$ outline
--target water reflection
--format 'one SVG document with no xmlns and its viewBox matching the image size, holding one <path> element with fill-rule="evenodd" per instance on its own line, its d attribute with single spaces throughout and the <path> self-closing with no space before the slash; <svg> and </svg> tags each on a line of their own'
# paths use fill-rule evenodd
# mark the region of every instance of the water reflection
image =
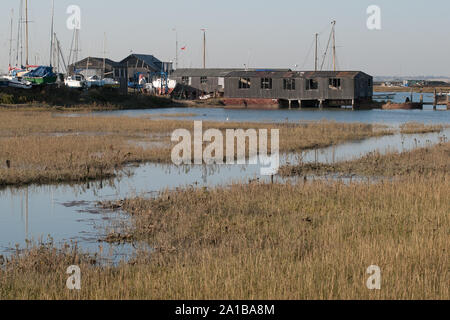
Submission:
<svg viewBox="0 0 450 320">
<path fill-rule="evenodd" d="M 353 111 L 345 109 L 326 109 L 320 110 L 317 108 L 289 109 L 258 110 L 245 109 L 203 108 L 177 108 L 161 109 L 107 111 L 96 112 L 92 115 L 103 116 L 124 116 L 138 117 L 156 115 L 163 118 L 165 114 L 167 119 L 182 119 L 192 121 L 197 120 L 226 122 L 224 121 L 239 122 L 288 122 L 330 120 L 341 122 L 354 122 L 387 124 L 396 126 L 408 122 L 435 123 L 450 123 L 450 112 L 445 112 L 433 111 L 433 105 L 426 105 L 423 110 L 382 110 L 378 109 Z M 411 96 L 411 92 L 401 92 L 397 93 L 387 92 L 380 92 L 376 94 L 395 94 L 394 103 L 402 103 Z M 432 93 L 424 93 L 424 102 L 429 103 L 433 102 L 434 98 Z M 413 101 L 418 102 L 420 99 L 420 93 L 413 93 Z M 446 107 L 440 106 L 438 108 L 442 110 Z M 180 116 L 183 114 L 187 116 Z"/>
</svg>

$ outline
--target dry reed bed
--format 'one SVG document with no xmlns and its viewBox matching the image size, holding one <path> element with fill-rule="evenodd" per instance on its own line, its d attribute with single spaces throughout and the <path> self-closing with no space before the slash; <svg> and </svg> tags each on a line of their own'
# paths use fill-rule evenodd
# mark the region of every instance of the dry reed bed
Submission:
<svg viewBox="0 0 450 320">
<path fill-rule="evenodd" d="M 129 264 L 108 268 L 91 267 L 89 262 L 79 261 L 82 271 L 82 291 L 73 293 L 65 288 L 67 266 L 71 264 L 75 257 L 47 252 L 25 256 L 7 264 L 0 274 L 0 299 L 272 299 L 449 299 L 448 262 L 450 176 L 447 172 L 431 176 L 409 175 L 404 179 L 373 184 L 313 181 L 305 184 L 242 185 L 213 189 L 189 189 L 176 192 L 166 192 L 156 199 L 133 199 L 123 202 L 123 208 L 134 216 L 135 228 L 132 237 L 146 241 L 157 250 L 149 257 L 144 255 Z M 382 273 L 382 288 L 378 291 L 369 291 L 365 285 L 367 278 L 366 269 L 373 264 L 380 266 Z M 53 257 L 51 266 L 47 263 L 49 253 Z"/>
<path fill-rule="evenodd" d="M 441 132 L 446 126 L 446 128 L 450 127 L 449 125 L 443 126 L 445 125 L 437 124 L 427 124 L 414 122 L 410 122 L 408 123 L 402 124 L 400 127 L 400 133 L 405 134 L 419 134 L 424 133 Z"/>
<path fill-rule="evenodd" d="M 280 168 L 279 174 L 283 176 L 299 176 L 311 174 L 320 175 L 334 174 L 336 173 L 344 175 L 381 176 L 387 177 L 400 176 L 411 173 L 422 175 L 440 174 L 450 172 L 450 143 L 442 141 L 437 146 L 422 148 L 406 152 L 394 152 L 383 155 L 378 152 L 371 153 L 359 159 L 331 164 L 312 163 L 296 165 L 287 165 Z"/>
<path fill-rule="evenodd" d="M 0 186 L 36 183 L 69 182 L 113 177 L 116 170 L 129 163 L 150 162 L 158 162 L 170 163 L 171 150 L 174 144 L 170 139 L 170 134 L 181 127 L 193 131 L 193 121 L 165 120 L 153 120 L 142 118 L 120 117 L 98 117 L 90 116 L 72 117 L 46 112 L 30 112 L 2 111 L 0 119 Z M 317 122 L 294 124 L 231 123 L 204 122 L 204 129 L 215 128 L 222 130 L 255 128 L 280 129 L 280 152 L 292 152 L 335 144 L 348 140 L 361 139 L 376 135 L 390 134 L 392 132 L 383 126 L 364 124 L 344 124 L 323 121 Z M 145 142 L 143 145 L 132 142 Z"/>
<path fill-rule="evenodd" d="M 154 148 L 148 149 L 130 144 L 126 138 L 114 136 L 74 136 L 52 137 L 29 136 L 26 137 L 0 138 L 0 144 L 1 148 L 0 155 L 1 162 L 0 167 L 0 186 L 29 184 L 33 183 L 42 184 L 60 182 L 80 182 L 88 180 L 104 179 L 113 177 L 125 164 L 147 161 L 161 162 L 171 155 L 165 148 Z"/>
</svg>

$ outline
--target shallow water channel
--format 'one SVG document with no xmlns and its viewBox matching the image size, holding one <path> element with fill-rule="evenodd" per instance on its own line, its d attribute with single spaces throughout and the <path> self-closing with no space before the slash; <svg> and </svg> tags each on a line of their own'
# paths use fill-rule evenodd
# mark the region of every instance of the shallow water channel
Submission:
<svg viewBox="0 0 450 320">
<path fill-rule="evenodd" d="M 437 123 L 450 123 L 450 111 L 443 111 L 445 106 L 438 106 L 438 111 L 433 111 L 433 105 L 425 105 L 423 110 L 383 110 L 379 109 L 369 110 L 353 110 L 335 108 L 329 109 L 325 108 L 321 110 L 317 108 L 290 109 L 232 109 L 217 107 L 194 108 L 196 107 L 180 108 L 154 109 L 134 110 L 103 111 L 88 114 L 88 115 L 107 116 L 121 116 L 140 117 L 147 116 L 166 119 L 180 119 L 189 120 L 244 122 L 282 122 L 317 121 L 325 119 L 330 121 L 347 122 L 375 123 L 396 126 L 406 122 Z M 405 102 L 405 98 L 410 98 L 410 92 L 400 92 L 395 94 L 395 98 L 391 101 L 398 103 Z M 424 93 L 424 102 L 431 103 L 433 100 L 433 94 L 429 93 Z M 418 102 L 420 98 L 420 93 L 413 93 L 413 101 Z M 380 92 L 376 94 L 393 94 L 390 92 Z M 75 114 L 72 116 L 79 116 L 83 114 Z"/>
<path fill-rule="evenodd" d="M 92 253 L 100 253 L 105 261 L 114 262 L 130 258 L 134 251 L 133 246 L 129 244 L 108 244 L 97 240 L 106 235 L 108 229 L 123 223 L 129 223 L 128 216 L 119 212 L 105 212 L 96 207 L 97 201 L 121 199 L 137 195 L 152 196 L 165 189 L 173 189 L 186 186 L 208 186 L 227 185 L 233 182 L 248 182 L 253 179 L 260 178 L 260 165 L 210 166 L 177 167 L 172 165 L 146 164 L 137 167 L 129 166 L 116 178 L 110 181 L 76 185 L 50 185 L 0 189 L 0 254 L 7 255 L 19 248 L 26 248 L 29 239 L 35 242 L 51 240 L 56 244 L 75 242 L 82 250 Z M 450 128 L 440 133 L 418 134 L 406 135 L 398 134 L 345 143 L 337 146 L 303 152 L 302 158 L 304 162 L 324 162 L 329 163 L 357 158 L 374 151 L 386 152 L 395 150 L 404 151 L 435 144 L 450 136 Z M 298 155 L 283 155 L 280 164 L 297 162 Z"/>
</svg>

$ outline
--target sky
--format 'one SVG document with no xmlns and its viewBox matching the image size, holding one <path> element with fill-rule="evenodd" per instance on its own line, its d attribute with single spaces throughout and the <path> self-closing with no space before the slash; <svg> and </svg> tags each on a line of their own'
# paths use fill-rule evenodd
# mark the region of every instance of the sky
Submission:
<svg viewBox="0 0 450 320">
<path fill-rule="evenodd" d="M 186 46 L 186 50 L 179 50 L 179 67 L 200 67 L 202 63 L 202 28 L 207 29 L 207 67 L 266 68 L 287 68 L 311 71 L 314 67 L 314 33 L 319 33 L 319 54 L 323 56 L 331 29 L 331 21 L 336 20 L 337 67 L 341 70 L 360 70 L 375 76 L 406 76 L 421 75 L 450 76 L 450 0 L 340 0 L 317 0 L 313 1 L 293 0 L 172 0 L 168 1 L 142 0 L 125 1 L 113 0 L 55 0 L 55 29 L 66 57 L 68 57 L 73 31 L 68 29 L 66 23 L 69 16 L 66 11 L 71 4 L 81 8 L 81 28 L 80 32 L 82 56 L 103 56 L 103 39 L 106 32 L 106 57 L 119 61 L 132 53 L 151 54 L 164 61 L 174 61 L 176 54 L 176 34 L 178 34 L 179 48 Z M 30 63 L 49 64 L 51 14 L 52 0 L 29 0 L 29 11 Z M 0 0 L 0 71 L 6 71 L 9 63 L 10 25 L 11 9 L 14 9 L 13 39 L 17 38 L 17 25 L 20 0 Z M 381 30 L 368 30 L 367 25 L 369 5 L 376 5 L 380 8 Z M 331 60 L 328 55 L 323 69 L 331 68 Z"/>
</svg>

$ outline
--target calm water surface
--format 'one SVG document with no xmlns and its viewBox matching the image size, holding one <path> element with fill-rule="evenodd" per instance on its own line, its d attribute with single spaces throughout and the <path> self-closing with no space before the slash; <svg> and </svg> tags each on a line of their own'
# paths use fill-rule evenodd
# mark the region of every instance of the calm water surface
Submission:
<svg viewBox="0 0 450 320">
<path fill-rule="evenodd" d="M 256 110 L 250 109 L 199 108 L 178 108 L 143 110 L 125 110 L 93 113 L 96 115 L 107 115 L 139 117 L 149 115 L 156 115 L 164 117 L 165 114 L 172 119 L 183 119 L 208 121 L 265 122 L 288 122 L 327 120 L 331 120 L 339 122 L 354 122 L 387 124 L 397 126 L 406 122 L 439 123 L 450 123 L 450 112 L 443 111 L 443 107 L 439 106 L 440 111 L 433 111 L 433 107 L 426 105 L 423 110 L 366 110 L 354 111 L 347 109 L 326 109 L 320 110 L 315 108 L 293 109 Z M 410 93 L 396 93 L 393 102 L 404 102 L 406 97 L 410 97 Z M 433 102 L 433 94 L 424 94 L 424 102 Z M 419 101 L 420 93 L 413 93 L 413 101 Z M 170 117 L 174 114 L 184 114 L 189 115 L 186 117 L 180 116 L 174 117 Z M 376 93 L 378 94 L 388 94 L 387 93 Z"/>
</svg>

